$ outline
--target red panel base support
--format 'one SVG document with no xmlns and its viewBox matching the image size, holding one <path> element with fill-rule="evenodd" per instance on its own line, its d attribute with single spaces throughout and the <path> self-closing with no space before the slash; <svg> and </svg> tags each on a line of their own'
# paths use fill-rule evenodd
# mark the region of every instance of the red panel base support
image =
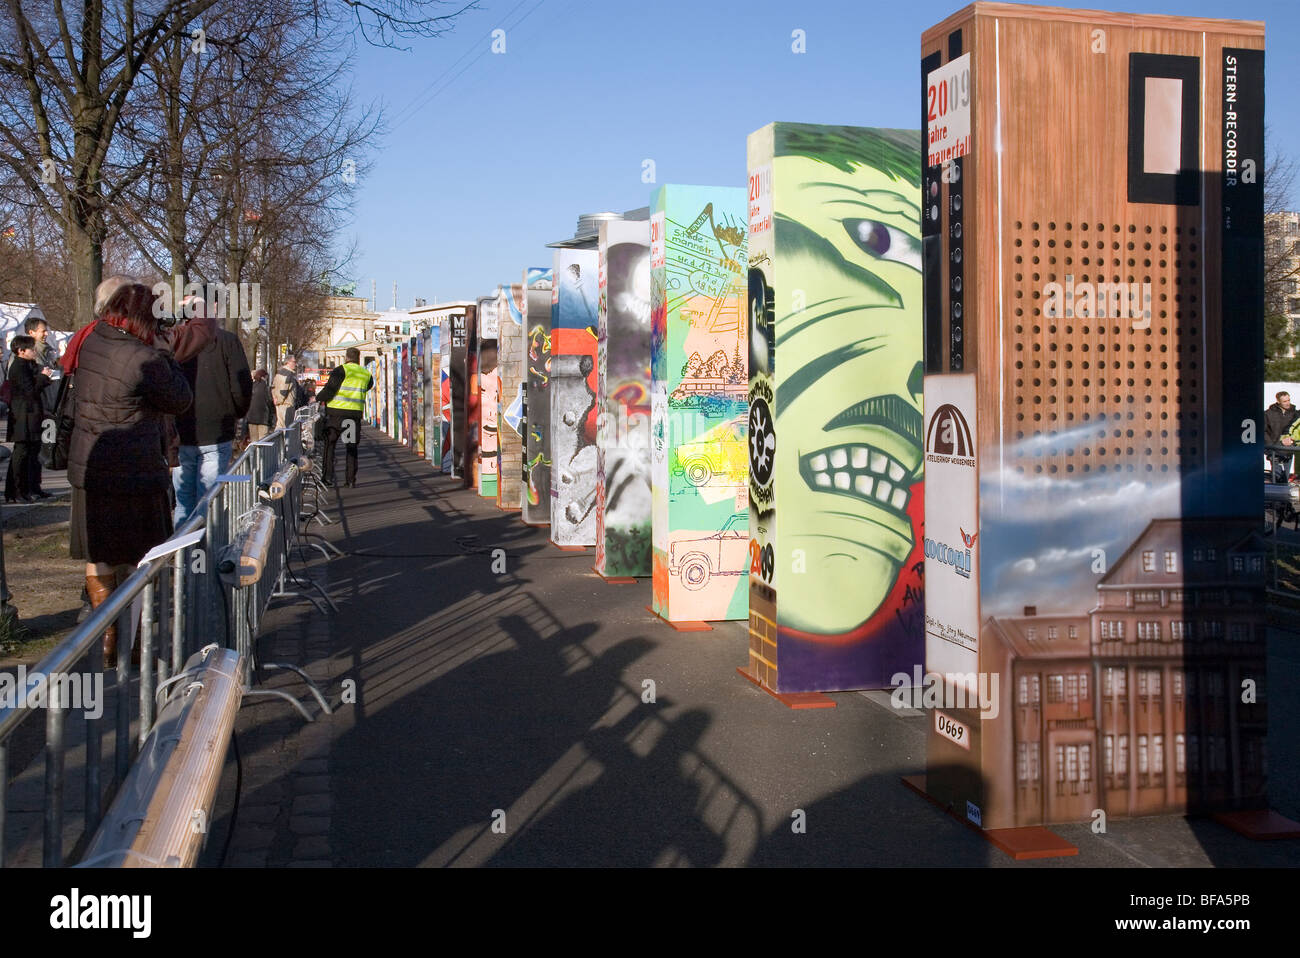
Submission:
<svg viewBox="0 0 1300 958">
<path fill-rule="evenodd" d="M 1079 848 L 1042 826 L 1031 826 L 996 829 L 984 829 L 972 823 L 954 809 L 944 805 L 926 791 L 926 775 L 920 774 L 901 777 L 903 784 L 984 838 L 991 844 L 1015 860 L 1029 860 L 1056 857 L 1068 857 L 1077 856 Z"/>
<path fill-rule="evenodd" d="M 515 507 L 510 507 L 498 505 L 498 510 L 509 513 L 522 513 L 522 507 L 514 506 Z"/>
<path fill-rule="evenodd" d="M 580 546 L 562 545 L 551 542 L 553 546 L 561 551 L 570 552 L 584 552 L 589 547 Z"/>
<path fill-rule="evenodd" d="M 799 710 L 833 708 L 837 707 L 837 703 L 827 695 L 820 692 L 780 693 L 767 686 L 757 677 L 743 667 L 737 667 L 736 671 L 743 677 L 789 708 Z"/>
<path fill-rule="evenodd" d="M 607 576 L 602 573 L 593 565 L 593 572 L 608 584 L 622 585 L 623 584 L 636 584 L 637 579 L 632 577 L 613 577 Z"/>
<path fill-rule="evenodd" d="M 645 606 L 646 610 L 648 611 L 658 619 L 679 632 L 698 632 L 711 631 L 714 629 L 708 623 L 701 621 L 671 621 L 658 614 L 651 606 Z"/>
<path fill-rule="evenodd" d="M 1244 836 L 1255 840 L 1300 839 L 1300 825 L 1271 809 L 1218 813 L 1212 819 Z"/>
</svg>

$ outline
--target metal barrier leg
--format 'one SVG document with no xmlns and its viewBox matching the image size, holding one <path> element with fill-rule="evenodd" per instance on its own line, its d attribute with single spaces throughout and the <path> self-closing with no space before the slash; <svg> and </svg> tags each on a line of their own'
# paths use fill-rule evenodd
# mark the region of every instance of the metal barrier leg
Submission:
<svg viewBox="0 0 1300 958">
<path fill-rule="evenodd" d="M 139 743 L 142 747 L 153 725 L 154 717 L 154 693 L 156 674 L 153 660 L 155 628 L 154 612 L 155 584 L 151 581 L 144 587 L 141 617 L 140 640 L 141 654 L 139 701 Z"/>
<path fill-rule="evenodd" d="M 246 684 L 242 691 L 243 697 L 256 696 L 272 696 L 281 698 L 291 703 L 303 716 L 309 722 L 315 721 L 298 699 L 288 693 L 279 690 L 255 689 Z"/>
<path fill-rule="evenodd" d="M 43 840 L 43 866 L 49 868 L 63 866 L 63 812 L 64 738 L 65 714 L 61 701 L 51 700 L 58 693 L 48 684 L 46 702 L 48 708 L 46 736 L 44 829 Z M 53 677 L 45 679 L 48 683 Z"/>
<path fill-rule="evenodd" d="M 312 678 L 301 668 L 291 664 L 281 663 L 262 663 L 261 669 L 276 669 L 293 671 L 301 677 L 326 714 L 332 714 L 332 710 Z"/>
<path fill-rule="evenodd" d="M 7 745 L 0 740 L 0 868 L 4 868 L 5 860 L 5 842 L 8 775 L 8 754 Z"/>
<path fill-rule="evenodd" d="M 86 717 L 84 721 L 86 741 L 85 746 L 85 780 L 84 784 L 85 828 L 86 834 L 93 834 L 102 818 L 101 764 L 102 760 L 102 727 L 100 721 Z M 100 642 L 92 647 L 86 663 L 90 673 L 93 688 L 102 690 L 102 637 Z"/>
</svg>

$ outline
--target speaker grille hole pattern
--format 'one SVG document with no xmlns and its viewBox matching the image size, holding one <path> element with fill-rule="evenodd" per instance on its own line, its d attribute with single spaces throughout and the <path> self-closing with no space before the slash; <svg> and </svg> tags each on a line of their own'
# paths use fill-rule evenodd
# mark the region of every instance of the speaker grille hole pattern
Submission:
<svg viewBox="0 0 1300 958">
<path fill-rule="evenodd" d="M 1010 393 L 1003 433 L 1016 441 L 1008 444 L 1008 462 L 1020 475 L 1084 477 L 1091 474 L 1131 474 L 1134 479 L 1150 481 L 1195 468 L 1203 458 L 1203 380 L 1201 275 L 1201 237 L 1197 226 L 1065 220 L 1044 217 L 1013 221 L 1011 278 L 1004 327 Z M 1105 315 L 1093 304 L 1105 296 Z M 1058 315 L 1050 315 L 1049 302 L 1059 306 Z"/>
</svg>

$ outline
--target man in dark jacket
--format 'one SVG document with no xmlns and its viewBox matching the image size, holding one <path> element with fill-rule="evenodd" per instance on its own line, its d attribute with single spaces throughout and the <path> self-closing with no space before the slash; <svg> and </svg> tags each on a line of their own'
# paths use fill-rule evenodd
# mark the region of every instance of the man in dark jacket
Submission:
<svg viewBox="0 0 1300 958">
<path fill-rule="evenodd" d="M 1265 423 L 1265 444 L 1292 446 L 1293 442 L 1288 433 L 1292 425 L 1300 415 L 1300 411 L 1292 405 L 1289 393 L 1282 391 L 1276 394 L 1276 402 L 1266 410 Z M 1269 452 L 1272 469 L 1272 481 L 1276 483 L 1287 483 L 1293 456 L 1278 452 Z"/>
<path fill-rule="evenodd" d="M 179 529 L 205 494 L 217 485 L 218 477 L 229 469 L 237 422 L 247 414 L 251 400 L 252 383 L 245 352 L 237 336 L 227 330 L 218 329 L 214 340 L 197 355 L 179 364 L 194 393 L 194 403 L 175 420 L 180 438 L 179 466 L 171 471 L 176 499 L 173 524 Z M 202 308 L 202 302 L 187 303 L 181 304 L 196 312 Z"/>
<path fill-rule="evenodd" d="M 52 370 L 37 363 L 37 343 L 31 335 L 14 336 L 11 346 L 13 355 L 8 372 L 11 395 L 8 434 L 14 446 L 9 468 L 13 485 L 13 495 L 17 500 L 30 503 L 37 497 L 50 498 L 40 488 L 40 470 L 39 455 L 41 446 L 44 412 L 42 393 L 49 384 Z"/>
<path fill-rule="evenodd" d="M 267 370 L 259 369 L 253 373 L 252 396 L 246 418 L 247 434 L 249 442 L 255 442 L 265 437 L 276 425 L 276 411 L 270 396 Z"/>
</svg>

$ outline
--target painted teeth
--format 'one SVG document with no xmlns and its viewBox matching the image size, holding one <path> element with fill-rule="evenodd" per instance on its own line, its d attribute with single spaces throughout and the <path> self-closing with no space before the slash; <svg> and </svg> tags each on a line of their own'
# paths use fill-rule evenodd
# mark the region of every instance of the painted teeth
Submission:
<svg viewBox="0 0 1300 958">
<path fill-rule="evenodd" d="M 907 479 L 908 471 L 904 465 L 885 453 L 865 445 L 856 444 L 824 450 L 808 458 L 805 467 L 815 487 L 853 493 L 867 500 L 890 508 L 901 513 L 905 510 L 911 494 L 903 484 Z"/>
</svg>

